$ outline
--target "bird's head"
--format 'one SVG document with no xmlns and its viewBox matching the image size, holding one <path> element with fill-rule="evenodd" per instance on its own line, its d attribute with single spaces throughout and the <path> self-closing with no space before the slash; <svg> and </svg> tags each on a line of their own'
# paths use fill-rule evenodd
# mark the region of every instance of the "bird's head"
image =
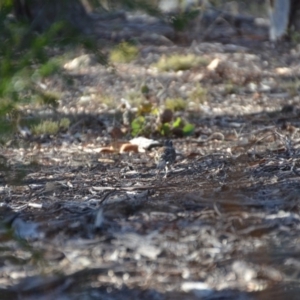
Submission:
<svg viewBox="0 0 300 300">
<path fill-rule="evenodd" d="M 169 147 L 173 147 L 173 144 L 171 140 L 166 140 L 164 144 L 164 146 Z"/>
</svg>

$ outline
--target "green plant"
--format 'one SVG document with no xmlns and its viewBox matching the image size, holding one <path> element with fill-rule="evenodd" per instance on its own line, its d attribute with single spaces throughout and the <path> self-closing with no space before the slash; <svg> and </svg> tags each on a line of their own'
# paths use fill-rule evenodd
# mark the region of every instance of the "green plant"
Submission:
<svg viewBox="0 0 300 300">
<path fill-rule="evenodd" d="M 165 101 L 165 107 L 173 111 L 181 111 L 185 110 L 187 106 L 187 102 L 184 99 L 180 98 L 167 98 Z"/>
<path fill-rule="evenodd" d="M 238 86 L 236 84 L 228 82 L 228 84 L 227 82 L 224 86 L 224 93 L 225 95 L 237 93 L 238 89 Z"/>
<path fill-rule="evenodd" d="M 69 119 L 67 118 L 62 118 L 59 123 L 60 127 L 62 130 L 66 130 L 70 127 L 70 123 L 71 123 Z"/>
<path fill-rule="evenodd" d="M 164 136 L 169 136 L 171 133 L 171 129 L 172 129 L 170 124 L 168 123 L 163 123 L 165 124 L 160 124 L 162 125 L 158 128 L 161 135 Z"/>
<path fill-rule="evenodd" d="M 60 99 L 60 95 L 56 93 L 52 92 L 44 92 L 36 90 L 35 102 L 41 105 L 46 105 L 54 109 L 56 109 L 58 106 L 59 105 L 58 100 Z"/>
<path fill-rule="evenodd" d="M 207 101 L 208 97 L 208 91 L 199 84 L 197 84 L 195 88 L 189 95 L 189 99 L 195 103 L 200 104 L 201 104 Z"/>
<path fill-rule="evenodd" d="M 164 71 L 168 71 L 172 70 L 175 71 L 184 70 L 188 70 L 194 67 L 199 66 L 205 66 L 208 64 L 208 60 L 204 58 L 191 54 L 183 55 L 177 54 L 176 54 L 166 57 L 167 56 L 162 56 L 160 60 L 156 63 L 152 65 L 157 68 L 159 69 L 157 70 Z"/>
<path fill-rule="evenodd" d="M 110 58 L 111 62 L 127 63 L 133 60 L 137 57 L 139 50 L 138 52 L 138 48 L 134 45 L 130 43 L 126 42 L 121 42 L 117 47 L 112 50 L 110 54 Z"/>
<path fill-rule="evenodd" d="M 134 106 L 138 106 L 142 104 L 145 99 L 142 93 L 138 91 L 130 91 L 125 95 L 125 99 L 127 99 L 130 104 Z"/>
<path fill-rule="evenodd" d="M 145 84 L 141 86 L 141 90 L 142 94 L 148 94 L 150 91 L 149 87 Z"/>
<path fill-rule="evenodd" d="M 32 129 L 33 134 L 38 135 L 44 134 L 55 135 L 59 130 L 59 123 L 54 121 L 46 120 L 35 126 Z"/>
<path fill-rule="evenodd" d="M 106 95 L 100 95 L 95 97 L 97 98 L 93 98 L 94 101 L 105 105 L 110 108 L 112 108 L 116 107 L 116 102 L 113 96 L 105 94 Z"/>
<path fill-rule="evenodd" d="M 139 116 L 133 120 L 131 124 L 131 135 L 134 137 L 139 135 L 143 135 L 145 127 L 146 127 L 146 121 L 144 117 L 143 116 Z"/>
<path fill-rule="evenodd" d="M 292 43 L 297 44 L 299 44 L 300 40 L 300 33 L 298 31 L 294 30 L 289 30 L 288 36 L 291 38 Z"/>
<path fill-rule="evenodd" d="M 5 143 L 11 138 L 12 134 L 16 132 L 17 125 L 19 121 L 19 115 L 17 112 L 16 103 L 7 98 L 3 98 L 1 99 L 0 100 L 0 143 Z"/>
<path fill-rule="evenodd" d="M 138 107 L 137 115 L 143 115 L 152 114 L 154 108 L 152 103 L 145 101 L 141 103 Z"/>
<path fill-rule="evenodd" d="M 47 30 L 42 33 L 31 32 L 30 24 L 24 22 L 18 22 L 12 21 L 7 17 L 13 7 L 13 1 L 8 0 L 0 3 L 0 98 L 0 124 L 6 124 L 0 127 L 0 131 L 5 131 L 6 135 L 14 131 L 17 120 L 13 120 L 13 117 L 6 120 L 7 114 L 17 106 L 21 107 L 24 102 L 28 103 L 36 101 L 43 105 L 47 105 L 53 108 L 57 108 L 60 96 L 50 91 L 45 92 L 38 87 L 42 78 L 51 76 L 61 70 L 61 61 L 60 57 L 55 57 L 54 53 L 57 53 L 57 49 L 61 50 L 70 45 L 76 46 L 80 46 L 93 52 L 99 61 L 104 62 L 98 47 L 97 42 L 88 37 L 81 35 L 65 22 L 56 22 Z M 11 131 L 8 127 L 12 127 Z M 1 138 L 5 135 L 1 134 Z"/>
<path fill-rule="evenodd" d="M 16 132 L 16 129 L 14 125 L 11 121 L 4 118 L 0 118 L 0 144 L 4 144 L 10 140 L 12 135 Z"/>
<path fill-rule="evenodd" d="M 176 31 L 181 31 L 185 30 L 192 20 L 194 20 L 199 14 L 200 10 L 197 8 L 186 11 L 177 13 L 179 14 L 174 14 L 169 20 L 169 22 Z"/>
<path fill-rule="evenodd" d="M 161 135 L 166 136 L 170 136 L 173 132 L 175 135 L 184 136 L 188 136 L 193 134 L 194 132 L 195 127 L 193 124 L 189 123 L 186 122 L 186 121 L 179 117 L 177 117 L 175 121 L 172 124 L 172 122 L 161 124 L 158 127 L 158 131 Z"/>
<path fill-rule="evenodd" d="M 67 130 L 70 124 L 70 120 L 66 118 L 64 118 L 59 121 L 55 121 L 49 120 L 41 121 L 39 124 L 32 126 L 32 130 L 33 134 L 37 135 L 46 134 L 53 135 L 57 134 L 60 130 Z"/>
<path fill-rule="evenodd" d="M 188 123 L 184 125 L 182 129 L 183 135 L 184 136 L 189 136 L 193 134 L 194 134 L 195 126 L 192 124 L 190 123 Z"/>
<path fill-rule="evenodd" d="M 195 126 L 192 124 L 185 122 L 182 118 L 178 117 L 177 118 L 173 123 L 172 125 L 173 131 L 175 128 L 178 132 L 178 129 L 180 129 L 182 133 L 183 137 L 184 136 L 192 135 L 194 132 Z"/>
<path fill-rule="evenodd" d="M 60 69 L 61 68 L 60 65 L 56 59 L 50 59 L 50 60 L 41 65 L 36 72 L 37 72 L 40 77 L 45 78 L 43 77 L 48 77 L 58 72 Z"/>
</svg>

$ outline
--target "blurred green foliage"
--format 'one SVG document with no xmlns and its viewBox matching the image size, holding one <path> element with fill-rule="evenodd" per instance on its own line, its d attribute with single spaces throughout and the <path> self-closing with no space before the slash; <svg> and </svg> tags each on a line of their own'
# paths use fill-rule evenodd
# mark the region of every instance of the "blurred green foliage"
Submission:
<svg viewBox="0 0 300 300">
<path fill-rule="evenodd" d="M 39 135 L 44 134 L 54 135 L 58 133 L 61 130 L 67 130 L 70 125 L 70 120 L 67 118 L 63 118 L 59 121 L 55 121 L 49 120 L 42 121 L 38 124 L 34 126 L 32 126 L 32 130 L 33 134 Z"/>
<path fill-rule="evenodd" d="M 169 21 L 175 31 L 182 31 L 186 29 L 192 20 L 194 20 L 199 15 L 200 11 L 198 8 L 194 8 L 196 9 L 191 9 L 190 11 L 186 11 L 180 12 L 171 16 Z"/>
<path fill-rule="evenodd" d="M 195 87 L 194 90 L 191 91 L 189 95 L 189 100 L 193 101 L 194 103 L 201 104 L 206 103 L 204 102 L 208 101 L 208 91 L 198 83 Z"/>
<path fill-rule="evenodd" d="M 131 126 L 131 135 L 134 137 L 145 134 L 144 130 L 146 126 L 146 122 L 145 117 L 141 116 L 138 116 L 132 121 Z"/>
<path fill-rule="evenodd" d="M 42 33 L 32 32 L 30 23 L 23 21 L 17 21 L 10 15 L 13 10 L 14 0 L 0 0 L 0 79 L 0 99 L 2 104 L 0 107 L 0 118 L 3 118 L 9 110 L 13 109 L 17 104 L 31 99 L 32 95 L 38 93 L 36 86 L 36 81 L 41 78 L 49 76 L 61 72 L 59 63 L 55 58 L 51 57 L 51 48 L 58 46 L 58 47 L 79 45 L 89 52 L 93 52 L 100 63 L 107 63 L 95 38 L 81 35 L 78 31 L 68 23 L 64 21 L 55 22 L 48 30 Z M 144 0 L 124 0 L 106 1 L 104 5 L 103 1 L 87 0 L 88 5 L 94 9 L 99 8 L 111 10 L 115 8 L 124 8 L 130 10 L 141 10 L 146 11 L 151 14 L 159 14 L 157 6 L 150 1 Z M 113 60 L 124 61 L 128 61 L 134 59 L 138 54 L 136 46 L 126 43 L 121 43 L 116 51 L 112 53 Z M 48 104 L 49 101 L 44 101 Z"/>
<path fill-rule="evenodd" d="M 79 47 L 84 48 L 89 52 L 93 52 L 98 60 L 102 63 L 106 62 L 99 49 L 96 39 L 81 34 L 68 23 L 64 21 L 55 22 L 49 29 L 42 33 L 32 31 L 29 23 L 16 21 L 10 14 L 13 9 L 13 0 L 2 1 L 0 3 L 0 96 L 0 142 L 5 140 L 5 136 L 13 133 L 16 129 L 19 121 L 12 115 L 8 116 L 10 112 L 17 109 L 23 103 L 28 103 L 36 100 L 40 104 L 49 106 L 50 108 L 57 109 L 59 96 L 52 92 L 42 90 L 39 84 L 43 78 L 51 76 L 57 73 L 61 74 L 62 72 L 60 61 L 54 55 L 54 48 L 62 50 L 67 47 Z"/>
<path fill-rule="evenodd" d="M 182 98 L 178 97 L 179 98 L 168 98 L 165 100 L 165 104 L 166 108 L 167 108 L 173 111 L 183 111 L 185 110 L 187 106 L 187 102 Z"/>
<path fill-rule="evenodd" d="M 194 67 L 201 66 L 207 66 L 209 61 L 205 58 L 197 56 L 193 54 L 186 54 L 188 55 L 180 54 L 172 54 L 174 55 L 166 56 L 162 56 L 157 63 L 153 64 L 153 68 L 154 67 L 158 68 L 158 70 L 163 71 L 169 71 L 174 70 L 172 71 L 188 70 Z"/>
<path fill-rule="evenodd" d="M 195 127 L 193 124 L 189 123 L 181 117 L 177 116 L 175 120 L 172 115 L 167 121 L 161 117 L 166 110 L 179 111 L 185 111 L 187 107 L 185 99 L 180 98 L 167 98 L 165 101 L 165 109 L 164 111 L 160 110 L 156 103 L 148 102 L 150 101 L 145 100 L 139 104 L 136 114 L 131 124 L 131 135 L 135 137 L 138 136 L 149 136 L 152 134 L 157 134 L 162 136 L 169 137 L 173 135 L 182 137 L 192 135 L 194 132 Z M 141 89 L 145 89 L 143 85 Z"/>
<path fill-rule="evenodd" d="M 47 106 L 55 111 L 59 104 L 60 95 L 48 90 L 43 90 L 41 83 L 45 78 L 57 74 L 64 78 L 61 62 L 57 56 L 57 52 L 63 53 L 65 49 L 78 47 L 94 54 L 98 62 L 103 64 L 107 63 L 106 57 L 101 53 L 101 49 L 96 38 L 92 36 L 83 35 L 67 21 L 57 21 L 43 32 L 33 31 L 30 22 L 25 20 L 17 21 L 12 15 L 14 0 L 0 0 L 0 101 L 0 144 L 5 134 L 9 135 L 17 130 L 22 114 L 14 114 L 10 112 L 18 111 L 23 103 L 36 103 Z M 109 1 L 95 0 L 87 0 L 88 6 L 102 12 L 121 8 L 134 11 L 143 11 L 166 20 L 172 20 L 175 30 L 181 30 L 192 16 L 181 13 L 173 17 L 169 15 L 165 18 L 158 7 L 158 1 L 144 0 L 113 0 Z M 206 64 L 201 58 L 193 56 L 173 56 L 162 63 L 161 70 L 185 70 L 200 64 Z M 138 54 L 138 49 L 134 44 L 127 42 L 122 42 L 111 53 L 110 58 L 114 61 L 128 62 L 136 58 Z M 157 114 L 157 108 L 144 104 L 139 106 L 138 119 L 133 124 L 133 135 L 150 129 L 145 124 L 145 116 Z M 142 94 L 148 91 L 142 90 L 139 100 L 143 98 Z M 194 11 L 193 17 L 197 15 Z"/>
<path fill-rule="evenodd" d="M 110 58 L 111 62 L 128 63 L 133 60 L 138 56 L 138 48 L 134 45 L 130 43 L 126 42 L 122 42 L 116 47 L 112 50 L 110 54 Z"/>
</svg>

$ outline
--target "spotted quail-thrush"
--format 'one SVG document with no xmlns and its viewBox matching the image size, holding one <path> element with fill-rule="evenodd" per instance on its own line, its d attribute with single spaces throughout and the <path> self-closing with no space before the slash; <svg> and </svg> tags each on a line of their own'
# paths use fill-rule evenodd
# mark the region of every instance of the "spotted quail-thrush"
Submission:
<svg viewBox="0 0 300 300">
<path fill-rule="evenodd" d="M 161 169 L 165 168 L 165 176 L 166 178 L 169 168 L 169 166 L 175 162 L 176 156 L 176 152 L 173 146 L 173 144 L 171 140 L 166 140 L 164 146 L 158 149 L 155 156 L 155 160 L 157 164 L 158 173 L 159 173 Z"/>
</svg>

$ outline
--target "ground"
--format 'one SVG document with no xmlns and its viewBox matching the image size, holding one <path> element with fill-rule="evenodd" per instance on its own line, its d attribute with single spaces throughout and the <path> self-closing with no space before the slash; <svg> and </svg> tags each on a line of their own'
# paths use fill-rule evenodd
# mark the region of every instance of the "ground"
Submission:
<svg viewBox="0 0 300 300">
<path fill-rule="evenodd" d="M 272 44 L 267 41 L 267 29 L 258 27 L 251 23 L 237 31 L 225 19 L 210 26 L 210 39 L 190 41 L 188 32 L 176 35 L 171 28 L 149 22 L 146 34 L 134 29 L 141 22 L 132 17 L 130 22 L 122 19 L 123 25 L 115 35 L 122 39 L 123 34 L 143 36 L 138 44 L 138 56 L 130 62 L 103 66 L 77 52 L 77 60 L 83 60 L 82 66 L 71 60 L 65 64 L 64 74 L 56 74 L 40 83 L 61 94 L 56 114 L 72 119 L 70 127 L 56 135 L 23 135 L 22 148 L 11 142 L 2 147 L 0 187 L 1 207 L 1 254 L 0 279 L 2 299 L 284 299 L 298 299 L 299 287 L 299 245 L 300 219 L 299 196 L 299 64 L 300 49 L 296 43 L 284 43 Z M 161 108 L 166 98 L 183 98 L 187 104 L 184 110 L 175 112 L 173 118 L 179 117 L 195 126 L 193 133 L 182 138 L 175 131 L 169 135 L 177 152 L 177 159 L 167 177 L 157 173 L 153 157 L 155 149 L 147 149 L 143 152 L 118 153 L 117 149 L 132 138 L 118 117 L 121 98 L 126 99 L 132 107 L 132 113 L 136 114 L 133 94 L 142 97 L 139 88 L 146 84 L 152 96 Z M 182 71 L 159 71 L 154 64 L 162 57 L 172 54 L 193 54 L 207 61 Z M 102 21 L 98 19 L 103 41 L 120 20 L 106 21 L 107 35 Z M 54 113 L 49 109 L 39 108 L 24 106 L 24 113 Z M 166 138 L 152 131 L 149 137 L 161 142 Z M 159 26 L 163 34 L 151 35 L 152 26 Z M 191 93 L 200 89 L 207 91 L 199 97 L 192 97 Z M 66 86 L 66 77 L 72 79 L 73 85 Z M 103 151 L 104 147 L 112 147 L 110 152 Z M 117 137 L 112 133 L 120 129 Z"/>
</svg>

